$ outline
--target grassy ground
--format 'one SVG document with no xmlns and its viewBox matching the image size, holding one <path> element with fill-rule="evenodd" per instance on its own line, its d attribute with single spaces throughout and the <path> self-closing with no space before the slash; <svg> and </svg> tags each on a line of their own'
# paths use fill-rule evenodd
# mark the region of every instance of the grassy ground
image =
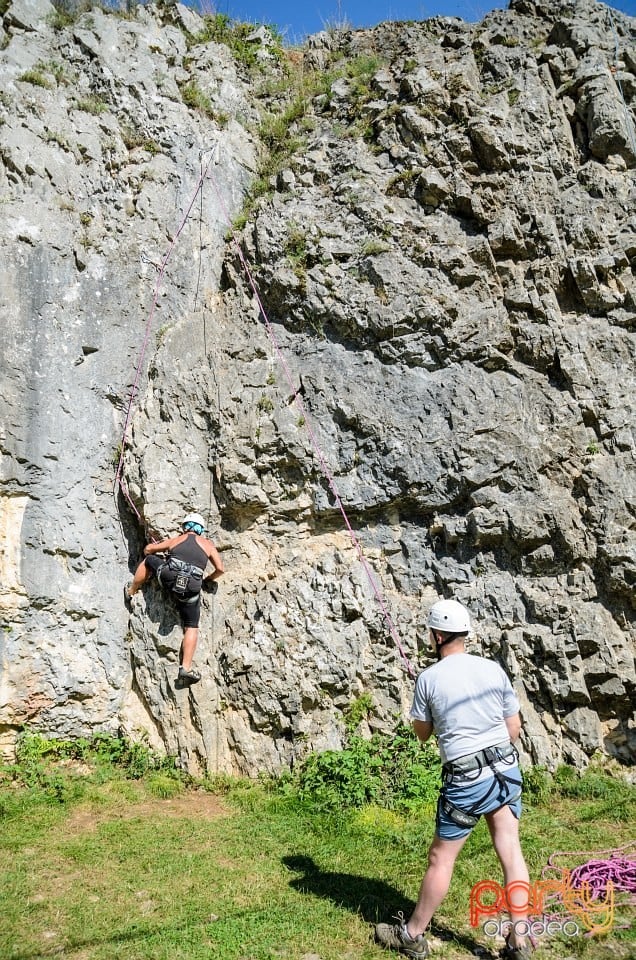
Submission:
<svg viewBox="0 0 636 960">
<path fill-rule="evenodd" d="M 0 957 L 4 960 L 28 960 L 56 956 L 81 960 L 200 960 L 213 957 L 219 960 L 335 960 L 387 958 L 372 940 L 372 925 L 410 907 L 417 892 L 433 827 L 432 803 L 405 814 L 369 805 L 344 811 L 318 812 L 300 803 L 291 789 L 284 794 L 255 783 L 217 784 L 217 791 L 189 785 L 152 770 L 136 779 L 114 769 L 97 775 L 89 763 L 83 770 L 68 764 L 29 787 L 11 774 L 0 779 Z M 598 851 L 617 847 L 633 839 L 634 805 L 622 783 L 618 792 L 598 777 L 595 786 L 581 790 L 582 796 L 566 797 L 546 792 L 523 812 L 522 835 L 532 878 L 539 878 L 549 856 L 559 850 Z M 431 939 L 435 955 L 450 960 L 497 957 L 500 944 L 469 925 L 469 895 L 472 885 L 483 878 L 500 879 L 484 823 L 478 826 L 463 852 L 448 896 L 437 916 Z M 543 942 L 536 960 L 634 958 L 633 907 L 618 908 L 614 930 L 604 938 L 551 939 Z"/>
</svg>

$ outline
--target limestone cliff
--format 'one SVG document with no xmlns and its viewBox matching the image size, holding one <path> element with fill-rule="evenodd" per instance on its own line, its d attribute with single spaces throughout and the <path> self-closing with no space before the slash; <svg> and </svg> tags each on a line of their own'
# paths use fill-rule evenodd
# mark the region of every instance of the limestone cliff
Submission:
<svg viewBox="0 0 636 960">
<path fill-rule="evenodd" d="M 0 315 L 3 322 L 0 509 L 3 630 L 0 733 L 7 751 L 23 723 L 60 737 L 119 730 L 176 753 L 188 768 L 253 772 L 286 768 L 307 751 L 341 743 L 343 709 L 365 692 L 373 698 L 370 728 L 385 728 L 408 709 L 413 684 L 394 640 L 414 664 L 426 664 L 425 608 L 439 596 L 456 596 L 474 611 L 477 644 L 507 667 L 522 700 L 526 757 L 541 763 L 584 762 L 597 749 L 633 763 L 635 526 L 634 433 L 634 350 L 636 223 L 636 22 L 594 0 L 517 0 L 474 25 L 450 18 L 318 34 L 301 49 L 283 50 L 267 30 L 232 32 L 180 5 L 141 6 L 127 19 L 96 9 L 70 19 L 42 0 L 5 2 L 0 39 Z M 204 679 L 188 693 L 173 688 L 181 632 L 173 606 L 151 585 L 129 615 L 120 596 L 147 535 L 169 535 L 189 508 L 205 514 L 228 571 L 214 594 L 206 594 L 197 662 Z M 134 383 L 123 465 L 129 504 L 113 481 Z M 341 505 L 362 550 L 362 560 L 342 518 Z"/>
</svg>

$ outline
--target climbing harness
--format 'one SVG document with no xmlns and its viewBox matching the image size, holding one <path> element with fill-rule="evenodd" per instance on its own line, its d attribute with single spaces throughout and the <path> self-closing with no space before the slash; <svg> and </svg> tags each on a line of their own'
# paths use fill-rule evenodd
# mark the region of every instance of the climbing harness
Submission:
<svg viewBox="0 0 636 960">
<path fill-rule="evenodd" d="M 498 798 L 503 806 L 515 803 L 521 795 L 521 785 L 517 779 L 507 776 L 501 769 L 501 764 L 512 767 L 517 765 L 519 758 L 516 748 L 509 742 L 503 742 L 492 747 L 486 748 L 475 753 L 444 764 L 442 768 L 442 789 L 439 802 L 444 812 L 453 822 L 462 827 L 473 828 L 479 820 L 476 810 L 483 805 L 498 787 Z M 448 799 L 445 792 L 454 782 L 468 784 L 476 782 L 480 777 L 485 767 L 489 767 L 493 773 L 492 783 L 484 795 L 468 809 L 461 808 Z"/>
<path fill-rule="evenodd" d="M 182 561 L 175 557 L 170 556 L 157 570 L 157 579 L 162 585 L 173 593 L 184 603 L 194 603 L 198 598 L 203 580 L 204 570 L 196 565 Z M 195 591 L 195 596 L 185 598 L 185 594 Z"/>
<path fill-rule="evenodd" d="M 467 780 L 475 780 L 480 776 L 485 766 L 493 767 L 494 763 L 504 762 L 510 765 L 518 762 L 518 753 L 515 747 L 508 741 L 503 741 L 495 746 L 483 749 L 474 754 L 459 758 L 453 761 L 448 761 L 443 768 L 443 773 L 450 777 L 457 776 Z M 474 772 L 475 776 L 468 776 Z"/>
</svg>

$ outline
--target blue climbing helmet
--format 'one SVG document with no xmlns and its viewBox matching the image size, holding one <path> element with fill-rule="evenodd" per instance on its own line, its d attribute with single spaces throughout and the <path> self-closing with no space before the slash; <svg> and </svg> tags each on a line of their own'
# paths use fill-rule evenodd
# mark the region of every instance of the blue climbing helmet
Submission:
<svg viewBox="0 0 636 960">
<path fill-rule="evenodd" d="M 193 532 L 198 535 L 204 534 L 205 526 L 205 520 L 200 514 L 192 513 L 186 516 L 182 522 L 182 527 L 185 532 Z"/>
</svg>

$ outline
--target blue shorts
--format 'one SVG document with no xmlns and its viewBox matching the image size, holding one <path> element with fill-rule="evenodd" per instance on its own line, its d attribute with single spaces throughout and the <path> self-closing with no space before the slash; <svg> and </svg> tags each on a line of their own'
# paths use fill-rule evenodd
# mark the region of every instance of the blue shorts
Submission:
<svg viewBox="0 0 636 960">
<path fill-rule="evenodd" d="M 503 806 L 508 805 L 516 818 L 520 818 L 522 806 L 521 801 L 522 776 L 519 767 L 515 764 L 506 768 L 503 784 L 497 783 L 495 776 L 482 778 L 475 782 L 462 778 L 453 778 L 450 783 L 443 786 L 438 802 L 436 822 L 436 834 L 440 839 L 453 840 L 467 836 L 472 830 L 474 826 L 461 826 L 444 810 L 443 801 L 447 800 L 462 811 L 470 812 L 475 818 L 493 812 Z"/>
</svg>

